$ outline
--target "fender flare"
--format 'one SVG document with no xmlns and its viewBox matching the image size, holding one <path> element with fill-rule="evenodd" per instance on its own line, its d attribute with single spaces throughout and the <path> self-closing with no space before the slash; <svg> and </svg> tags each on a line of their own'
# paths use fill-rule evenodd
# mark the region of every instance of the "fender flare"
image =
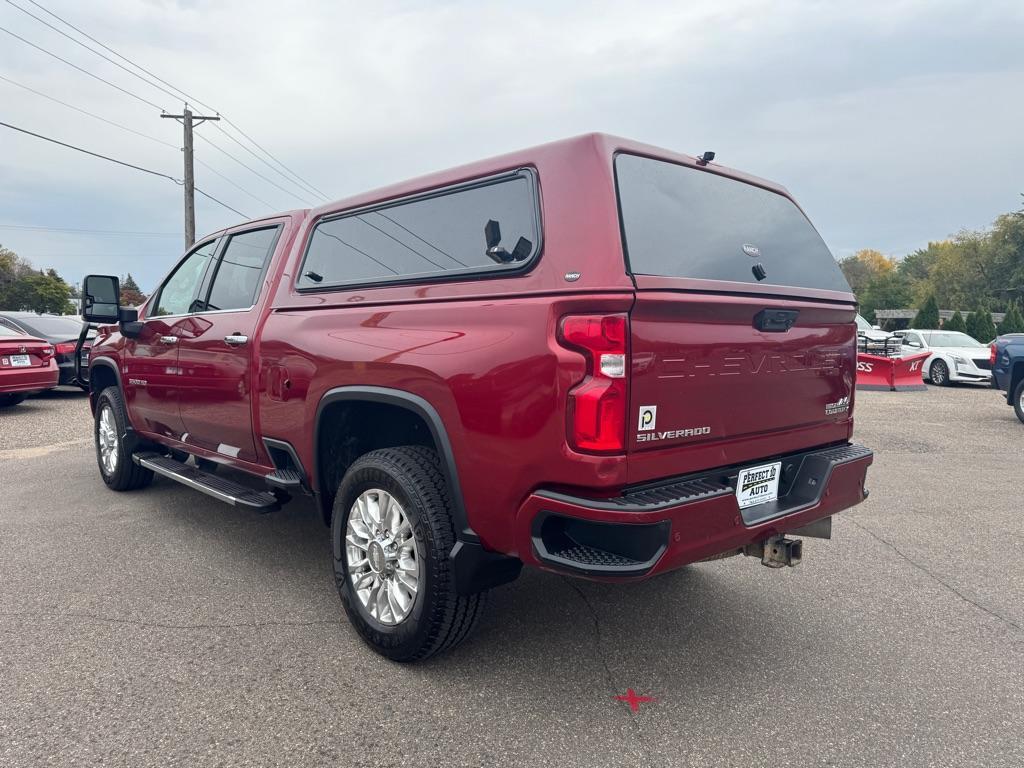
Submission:
<svg viewBox="0 0 1024 768">
<path fill-rule="evenodd" d="M 448 557 L 453 569 L 456 592 L 463 595 L 471 595 L 515 580 L 521 572 L 522 562 L 517 558 L 486 550 L 469 524 L 451 444 L 443 421 L 434 407 L 425 399 L 407 391 L 383 387 L 354 385 L 337 387 L 329 390 L 322 396 L 317 406 L 314 429 L 313 459 L 316 470 L 314 492 L 321 499 L 320 477 L 319 434 L 323 409 L 332 403 L 342 401 L 359 401 L 389 404 L 405 409 L 421 417 L 427 425 L 438 451 L 443 471 L 451 496 L 456 535 L 456 542 Z"/>
<path fill-rule="evenodd" d="M 451 445 L 444 423 L 435 408 L 425 399 L 407 391 L 384 387 L 351 385 L 333 388 L 324 393 L 317 406 L 315 419 L 313 452 L 316 475 L 315 492 L 321 495 L 320 448 L 320 428 L 323 410 L 332 403 L 346 401 L 363 401 L 393 405 L 411 412 L 423 419 L 437 448 L 451 496 L 457 540 L 475 544 L 479 544 L 479 538 L 470 527 Z"/>
<path fill-rule="evenodd" d="M 94 368 L 101 366 L 108 368 L 113 372 L 119 389 L 124 393 L 124 388 L 119 368 L 114 360 L 105 356 L 101 356 L 90 360 L 89 369 L 89 381 L 91 382 L 93 377 L 92 372 Z M 95 396 L 98 396 L 99 392 L 94 392 L 90 385 L 90 406 L 94 411 L 95 405 Z"/>
</svg>

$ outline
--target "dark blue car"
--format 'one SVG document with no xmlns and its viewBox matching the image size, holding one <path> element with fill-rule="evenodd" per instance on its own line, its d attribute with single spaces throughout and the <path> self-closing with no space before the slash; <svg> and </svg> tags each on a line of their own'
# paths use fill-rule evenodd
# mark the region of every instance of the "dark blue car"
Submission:
<svg viewBox="0 0 1024 768">
<path fill-rule="evenodd" d="M 1007 403 L 1013 407 L 1019 419 L 1024 423 L 1024 333 L 1000 336 L 991 344 L 991 355 L 994 385 L 1006 393 Z"/>
</svg>

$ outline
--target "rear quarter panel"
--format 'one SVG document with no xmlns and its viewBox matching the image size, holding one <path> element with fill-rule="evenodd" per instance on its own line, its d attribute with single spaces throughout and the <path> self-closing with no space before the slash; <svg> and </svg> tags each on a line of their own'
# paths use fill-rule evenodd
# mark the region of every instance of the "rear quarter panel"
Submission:
<svg viewBox="0 0 1024 768">
<path fill-rule="evenodd" d="M 568 390 L 584 376 L 584 358 L 557 345 L 555 333 L 560 316 L 572 312 L 627 312 L 632 303 L 632 286 L 622 260 L 610 165 L 597 139 L 584 137 L 412 182 L 315 211 L 297 238 L 260 337 L 258 408 L 262 435 L 292 442 L 307 470 L 314 473 L 314 424 L 320 399 L 331 388 L 358 385 L 394 388 L 425 398 L 441 416 L 450 439 L 470 524 L 487 547 L 514 554 L 513 526 L 515 510 L 533 489 L 544 484 L 622 485 L 626 459 L 577 455 L 566 446 L 565 404 Z M 301 294 L 293 287 L 309 234 L 319 216 L 522 167 L 535 169 L 540 189 L 543 250 L 526 274 L 442 282 L 345 288 Z M 284 375 L 292 385 L 286 391 L 269 384 Z M 579 272 L 578 279 L 566 281 L 566 272 Z"/>
</svg>

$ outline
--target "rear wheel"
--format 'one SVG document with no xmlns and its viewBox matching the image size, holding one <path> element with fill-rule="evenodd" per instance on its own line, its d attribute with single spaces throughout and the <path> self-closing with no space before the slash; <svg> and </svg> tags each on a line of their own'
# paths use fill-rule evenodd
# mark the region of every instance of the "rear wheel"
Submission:
<svg viewBox="0 0 1024 768">
<path fill-rule="evenodd" d="M 436 452 L 424 447 L 412 446 L 372 451 L 352 464 L 340 485 L 334 505 L 332 527 L 336 584 L 349 620 L 366 643 L 377 652 L 393 660 L 405 662 L 421 660 L 456 645 L 467 637 L 483 612 L 487 593 L 465 596 L 457 594 L 448 555 L 455 543 L 455 531 L 447 485 Z"/>
<path fill-rule="evenodd" d="M 103 390 L 97 400 L 94 431 L 97 460 L 101 475 L 107 486 L 116 491 L 134 490 L 149 485 L 153 478 L 152 471 L 139 466 L 134 463 L 128 450 L 125 438 L 127 433 L 128 419 L 121 392 L 115 385 Z"/>
<path fill-rule="evenodd" d="M 1017 416 L 1022 423 L 1024 423 L 1024 378 L 1018 384 L 1014 392 L 1013 399 L 1014 409 Z"/>
<path fill-rule="evenodd" d="M 947 386 L 949 383 L 949 370 L 947 365 L 942 359 L 937 359 L 932 363 L 929 374 L 929 378 L 932 383 L 937 386 Z"/>
<path fill-rule="evenodd" d="M 24 393 L 13 393 L 11 394 L 4 394 L 0 395 L 0 408 L 13 406 L 18 404 L 25 400 L 28 394 Z"/>
</svg>

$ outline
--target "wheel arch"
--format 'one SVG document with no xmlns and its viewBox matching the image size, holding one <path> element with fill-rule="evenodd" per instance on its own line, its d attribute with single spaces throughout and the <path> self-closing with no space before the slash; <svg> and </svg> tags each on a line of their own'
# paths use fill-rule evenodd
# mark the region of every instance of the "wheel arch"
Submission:
<svg viewBox="0 0 1024 768">
<path fill-rule="evenodd" d="M 384 406 L 393 413 L 402 413 L 419 420 L 430 439 L 431 445 L 438 453 L 443 473 L 450 493 L 458 540 L 477 543 L 478 539 L 469 524 L 451 443 L 442 418 L 432 404 L 418 395 L 402 390 L 373 386 L 342 386 L 328 390 L 321 398 L 317 406 L 313 439 L 315 477 L 314 487 L 326 523 L 329 523 L 334 490 L 327 481 L 332 478 L 325 449 L 326 436 L 323 430 L 330 429 L 333 423 L 332 414 L 338 414 L 337 407 L 350 409 L 361 405 Z M 397 447 L 377 444 L 372 447 Z"/>
<path fill-rule="evenodd" d="M 1015 361 L 1010 370 L 1010 378 L 1009 385 L 1007 389 L 1007 402 L 1012 405 L 1014 404 L 1014 395 L 1018 385 L 1024 380 L 1024 358 Z"/>
<path fill-rule="evenodd" d="M 119 370 L 115 362 L 108 357 L 99 357 L 91 361 L 89 372 L 89 401 L 91 410 L 95 412 L 96 404 L 100 393 L 109 386 L 117 386 L 124 393 Z"/>
</svg>

